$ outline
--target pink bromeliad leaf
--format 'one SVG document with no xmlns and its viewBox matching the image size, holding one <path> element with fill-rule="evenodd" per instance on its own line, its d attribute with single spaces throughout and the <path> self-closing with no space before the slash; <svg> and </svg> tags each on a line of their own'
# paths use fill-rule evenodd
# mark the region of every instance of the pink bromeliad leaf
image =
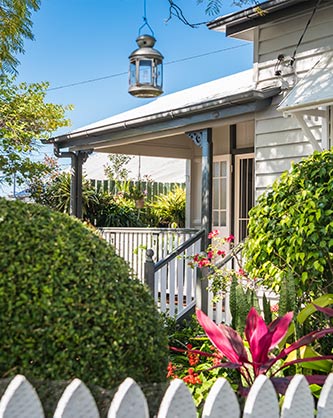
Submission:
<svg viewBox="0 0 333 418">
<path fill-rule="evenodd" d="M 325 314 L 330 317 L 333 317 L 333 309 L 329 307 L 321 307 L 313 303 L 313 304 L 317 310 Z"/>
<path fill-rule="evenodd" d="M 326 328 L 321 330 L 312 332 L 304 336 L 284 349 L 275 357 L 271 359 L 265 364 L 261 368 L 263 372 L 267 371 L 270 368 L 279 360 L 284 358 L 290 353 L 302 347 L 310 344 L 316 340 L 321 338 L 326 335 L 333 334 L 333 328 Z M 320 356 L 315 359 L 320 360 L 324 359 L 324 356 Z M 307 360 L 302 359 L 304 363 Z M 315 361 L 312 358 L 311 361 Z"/>
<path fill-rule="evenodd" d="M 249 312 L 246 320 L 245 335 L 249 345 L 252 356 L 255 370 L 257 364 L 258 368 L 262 363 L 268 361 L 268 352 L 271 345 L 272 337 L 267 326 L 262 318 L 258 313 L 254 307 L 252 307 Z"/>
<path fill-rule="evenodd" d="M 268 328 L 269 332 L 273 333 L 273 336 L 269 350 L 270 350 L 276 346 L 283 339 L 287 332 L 293 317 L 293 312 L 289 312 L 282 317 L 279 317 L 269 324 Z"/>
<path fill-rule="evenodd" d="M 254 364 L 254 370 L 256 375 L 260 373 L 261 366 L 269 360 L 268 353 L 273 348 L 280 342 L 287 332 L 293 316 L 292 311 L 283 316 L 278 318 L 267 326 L 262 318 L 258 313 L 255 308 L 251 308 L 247 317 L 246 323 L 245 334 L 249 344 Z"/>
<path fill-rule="evenodd" d="M 247 355 L 242 339 L 238 333 L 231 328 L 222 324 L 218 326 L 206 315 L 202 311 L 198 309 L 196 312 L 196 314 L 198 321 L 202 327 L 213 344 L 227 359 L 233 363 L 241 364 L 248 361 Z"/>
</svg>

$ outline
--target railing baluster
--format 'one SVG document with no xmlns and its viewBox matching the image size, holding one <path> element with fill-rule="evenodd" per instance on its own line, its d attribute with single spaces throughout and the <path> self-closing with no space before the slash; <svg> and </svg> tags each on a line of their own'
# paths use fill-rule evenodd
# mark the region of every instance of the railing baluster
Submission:
<svg viewBox="0 0 333 418">
<path fill-rule="evenodd" d="M 168 274 L 168 280 L 169 300 L 169 313 L 172 318 L 175 314 L 175 291 L 176 271 L 176 263 L 177 259 L 173 259 L 170 263 L 169 265 Z"/>
</svg>

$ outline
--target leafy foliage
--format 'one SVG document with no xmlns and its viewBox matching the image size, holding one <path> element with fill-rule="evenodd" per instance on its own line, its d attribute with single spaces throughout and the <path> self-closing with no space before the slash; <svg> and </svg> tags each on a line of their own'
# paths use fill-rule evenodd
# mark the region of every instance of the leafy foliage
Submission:
<svg viewBox="0 0 333 418">
<path fill-rule="evenodd" d="M 50 169 L 51 173 L 43 178 L 38 177 L 33 179 L 33 180 L 29 186 L 30 193 L 35 202 L 46 206 L 63 213 L 70 214 L 70 194 L 71 174 L 67 172 L 63 172 L 58 169 L 57 165 L 55 169 Z M 93 219 L 92 214 L 96 212 L 96 208 L 99 204 L 99 195 L 93 189 L 88 181 L 84 179 L 82 183 L 82 210 L 84 219 L 92 223 Z"/>
<path fill-rule="evenodd" d="M 0 168 L 1 175 L 0 183 L 8 182 L 11 185 L 13 173 L 17 175 L 17 180 L 22 183 L 26 179 L 32 178 L 39 174 L 47 172 L 48 168 L 43 162 L 37 161 L 32 158 L 32 153 L 39 150 L 39 140 L 48 138 L 55 129 L 69 125 L 69 121 L 65 117 L 65 111 L 72 108 L 45 102 L 47 83 L 36 83 L 30 84 L 22 83 L 18 85 L 15 84 L 15 79 L 3 76 L 0 79 Z"/>
<path fill-rule="evenodd" d="M 170 351 L 169 356 L 169 363 L 167 369 L 167 378 L 170 379 L 178 378 L 184 381 L 191 393 L 198 409 L 201 409 L 210 389 L 219 377 L 229 377 L 236 389 L 238 380 L 236 375 L 233 371 L 216 368 L 211 368 L 220 360 L 216 350 L 205 335 L 203 330 L 196 319 L 195 314 L 191 319 L 180 324 L 176 323 L 172 324 L 172 319 L 168 319 L 168 329 Z M 211 356 L 202 356 L 196 353 L 192 353 L 193 349 L 195 351 L 204 351 L 209 352 Z"/>
<path fill-rule="evenodd" d="M 110 388 L 129 375 L 139 381 L 164 381 L 167 355 L 166 334 L 150 293 L 137 280 L 129 278 L 129 269 L 126 263 L 116 255 L 113 248 L 77 220 L 39 205 L 0 199 L 0 330 L 1 334 L 0 351 L 0 373 L 2 377 L 21 373 L 33 379 L 68 380 L 75 376 L 87 382 Z"/>
<path fill-rule="evenodd" d="M 185 190 L 178 186 L 166 195 L 161 195 L 157 197 L 155 201 L 151 205 L 153 214 L 157 219 L 160 226 L 176 226 L 180 228 L 185 227 L 185 218 L 186 196 Z"/>
<path fill-rule="evenodd" d="M 317 152 L 293 166 L 289 172 L 285 172 L 272 186 L 272 190 L 264 194 L 259 198 L 258 203 L 250 212 L 250 218 L 248 230 L 248 238 L 245 243 L 246 270 L 254 277 L 262 277 L 268 286 L 274 284 L 279 288 L 285 277 L 293 274 L 298 298 L 308 300 L 316 294 L 333 293 L 333 223 L 332 218 L 333 210 L 332 206 L 333 194 L 333 151 Z"/>
<path fill-rule="evenodd" d="M 128 163 L 132 160 L 133 157 L 127 155 L 121 154 L 111 154 L 108 156 L 109 162 L 104 168 L 105 173 L 109 179 L 114 180 L 123 181 L 128 180 L 129 176 L 129 171 L 126 167 Z"/>
<path fill-rule="evenodd" d="M 19 62 L 15 54 L 24 52 L 24 38 L 33 39 L 33 35 L 31 31 L 32 22 L 31 17 L 32 11 L 36 11 L 40 8 L 40 0 L 0 0 L 0 19 L 1 23 L 0 30 L 0 72 L 16 72 L 16 67 L 19 63 Z"/>
</svg>

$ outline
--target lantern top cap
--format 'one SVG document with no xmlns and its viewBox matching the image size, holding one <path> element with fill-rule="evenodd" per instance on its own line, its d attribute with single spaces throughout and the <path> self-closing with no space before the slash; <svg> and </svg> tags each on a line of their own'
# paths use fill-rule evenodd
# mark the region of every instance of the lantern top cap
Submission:
<svg viewBox="0 0 333 418">
<path fill-rule="evenodd" d="M 156 39 L 151 35 L 143 34 L 145 35 L 141 35 L 136 39 L 137 45 L 141 48 L 148 47 L 152 47 L 155 45 Z"/>
</svg>

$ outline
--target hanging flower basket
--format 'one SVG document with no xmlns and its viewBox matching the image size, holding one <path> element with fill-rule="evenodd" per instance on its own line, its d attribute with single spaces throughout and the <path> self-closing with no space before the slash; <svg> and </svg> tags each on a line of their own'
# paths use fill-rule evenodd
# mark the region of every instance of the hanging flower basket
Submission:
<svg viewBox="0 0 333 418">
<path fill-rule="evenodd" d="M 136 200 L 135 199 L 135 204 L 136 208 L 140 209 L 144 208 L 145 204 L 145 200 L 142 196 L 142 198 L 140 198 Z"/>
</svg>

